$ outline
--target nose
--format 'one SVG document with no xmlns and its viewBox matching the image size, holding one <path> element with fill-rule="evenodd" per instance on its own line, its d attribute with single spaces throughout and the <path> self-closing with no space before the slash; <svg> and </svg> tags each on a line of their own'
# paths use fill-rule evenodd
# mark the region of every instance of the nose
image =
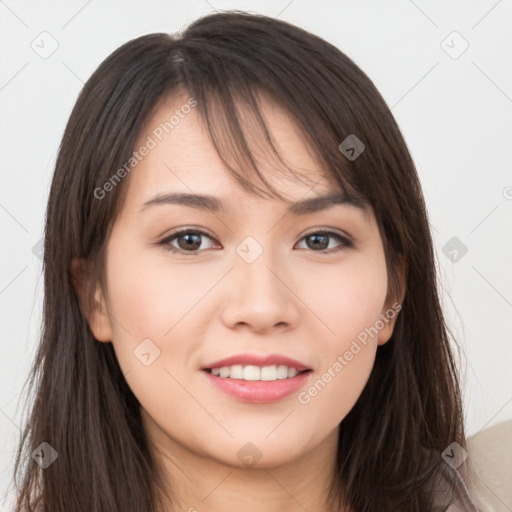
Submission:
<svg viewBox="0 0 512 512">
<path fill-rule="evenodd" d="M 270 250 L 265 250 L 255 261 L 249 263 L 237 256 L 234 265 L 229 282 L 230 289 L 227 300 L 222 311 L 222 319 L 226 326 L 233 329 L 240 329 L 244 327 L 252 331 L 263 334 L 277 329 L 282 331 L 296 326 L 300 317 L 300 303 L 290 271 L 283 271 L 285 265 L 277 263 L 275 259 L 271 257 Z"/>
</svg>

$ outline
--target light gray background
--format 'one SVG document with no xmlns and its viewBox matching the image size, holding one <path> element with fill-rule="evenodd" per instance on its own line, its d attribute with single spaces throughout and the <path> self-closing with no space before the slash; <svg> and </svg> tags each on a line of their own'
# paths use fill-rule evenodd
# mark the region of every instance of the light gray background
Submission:
<svg viewBox="0 0 512 512">
<path fill-rule="evenodd" d="M 1 236 L 0 297 L 1 332 L 0 355 L 0 492 L 5 492 L 10 481 L 14 451 L 23 419 L 20 392 L 35 350 L 41 317 L 42 289 L 41 262 L 32 249 L 41 238 L 48 191 L 56 153 L 69 114 L 83 83 L 109 53 L 128 40 L 148 32 L 176 32 L 195 18 L 214 9 L 236 8 L 266 14 L 297 24 L 330 41 L 350 56 L 372 79 L 392 109 L 418 167 L 432 223 L 446 309 L 453 330 L 465 348 L 467 358 L 462 367 L 468 434 L 512 417 L 512 314 L 512 285 L 511 260 L 512 176 L 510 171 L 512 131 L 511 1 L 457 1 L 404 0 L 391 2 L 319 1 L 288 0 L 274 1 L 99 1 L 31 2 L 0 0 L 0 131 L 1 161 L 0 216 Z M 59 44 L 55 52 L 47 57 L 52 44 Z M 463 256 L 460 242 L 468 248 Z"/>
</svg>

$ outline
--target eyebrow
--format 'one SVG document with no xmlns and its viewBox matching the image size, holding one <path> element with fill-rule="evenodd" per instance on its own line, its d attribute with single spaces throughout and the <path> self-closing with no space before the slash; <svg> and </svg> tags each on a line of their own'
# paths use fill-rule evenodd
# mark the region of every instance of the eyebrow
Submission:
<svg viewBox="0 0 512 512">
<path fill-rule="evenodd" d="M 140 211 L 142 212 L 151 206 L 173 204 L 218 213 L 226 213 L 226 208 L 224 202 L 220 199 L 213 196 L 188 193 L 166 193 L 157 195 L 144 203 Z M 305 199 L 291 203 L 287 213 L 297 216 L 306 215 L 314 213 L 328 209 L 337 205 L 344 205 L 359 209 L 363 211 L 367 210 L 366 205 L 360 200 L 354 197 L 348 196 L 343 193 L 338 192 L 336 193 Z"/>
</svg>

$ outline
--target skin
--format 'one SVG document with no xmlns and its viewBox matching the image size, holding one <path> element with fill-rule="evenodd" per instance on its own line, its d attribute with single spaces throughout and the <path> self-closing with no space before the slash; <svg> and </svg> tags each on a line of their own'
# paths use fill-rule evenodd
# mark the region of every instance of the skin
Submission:
<svg viewBox="0 0 512 512">
<path fill-rule="evenodd" d="M 128 384 L 140 402 L 144 425 L 180 510 L 265 512 L 310 510 L 327 511 L 326 489 L 334 474 L 339 425 L 358 399 L 369 377 L 378 345 L 389 341 L 395 321 L 390 321 L 308 404 L 300 404 L 296 393 L 274 404 L 252 404 L 236 400 L 216 389 L 199 369 L 207 363 L 239 353 L 279 353 L 299 360 L 314 370 L 301 391 L 308 389 L 349 348 L 353 340 L 390 308 L 397 298 L 387 296 L 388 282 L 383 245 L 374 216 L 345 204 L 305 216 L 286 215 L 287 203 L 247 194 L 227 175 L 195 108 L 131 171 L 127 195 L 108 242 L 106 256 L 106 284 L 96 289 L 97 308 L 87 316 L 97 341 L 112 343 Z M 277 177 L 275 161 L 264 155 L 260 168 L 270 182 L 291 202 L 336 190 L 308 151 L 304 139 L 283 110 L 267 99 L 263 99 L 263 112 L 276 144 L 287 163 L 310 180 Z M 179 205 L 156 205 L 140 211 L 143 204 L 157 194 L 174 191 L 215 195 L 226 203 L 226 213 L 213 213 Z M 172 253 L 155 244 L 174 228 L 195 228 L 211 233 L 213 238 L 203 237 L 194 255 Z M 186 103 L 189 95 L 182 92 L 161 102 L 139 138 L 139 148 L 152 128 L 169 119 L 175 109 Z M 329 252 L 344 245 L 332 236 L 325 251 L 317 248 L 304 237 L 324 229 L 351 237 L 355 244 L 337 253 Z M 249 235 L 261 245 L 263 253 L 250 265 L 234 250 Z M 146 367 L 133 354 L 143 339 L 149 339 L 160 349 L 160 356 Z M 236 453 L 250 441 L 262 455 L 255 465 L 248 467 Z M 179 249 L 177 237 L 169 244 Z"/>
</svg>

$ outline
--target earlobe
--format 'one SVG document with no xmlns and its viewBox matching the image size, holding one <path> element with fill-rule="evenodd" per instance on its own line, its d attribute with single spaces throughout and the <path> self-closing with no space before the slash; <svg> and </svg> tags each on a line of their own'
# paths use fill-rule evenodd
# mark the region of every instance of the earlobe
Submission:
<svg viewBox="0 0 512 512">
<path fill-rule="evenodd" d="M 82 314 L 88 323 L 91 330 L 95 338 L 101 342 L 108 342 L 112 341 L 112 332 L 110 320 L 107 309 L 105 297 L 102 288 L 97 282 L 92 301 L 88 295 L 90 283 L 88 281 L 86 262 L 82 259 L 74 258 L 71 263 L 71 275 L 72 281 L 78 300 Z"/>
<path fill-rule="evenodd" d="M 393 333 L 397 318 L 402 308 L 402 304 L 405 297 L 406 289 L 406 279 L 404 266 L 402 265 L 397 275 L 396 291 L 391 297 L 388 295 L 383 309 L 379 318 L 381 322 L 378 326 L 383 328 L 379 329 L 378 340 L 378 345 L 383 345 L 389 341 Z"/>
<path fill-rule="evenodd" d="M 89 324 L 95 338 L 99 341 L 104 342 L 108 342 L 112 341 L 112 332 L 110 319 L 106 305 L 106 303 L 103 292 L 99 284 L 98 283 L 94 298 L 94 306 L 88 318 Z"/>
<path fill-rule="evenodd" d="M 403 295 L 400 302 L 396 301 L 392 305 L 387 304 L 379 317 L 380 321 L 379 326 L 383 329 L 379 329 L 378 340 L 378 345 L 383 345 L 389 341 L 393 333 L 398 315 L 399 315 L 402 308 Z"/>
<path fill-rule="evenodd" d="M 399 309 L 395 308 L 389 308 L 384 310 L 380 317 L 380 322 L 379 327 L 383 325 L 382 329 L 379 329 L 378 340 L 378 345 L 383 345 L 389 341 L 393 333 L 397 317 L 399 313 Z"/>
</svg>

